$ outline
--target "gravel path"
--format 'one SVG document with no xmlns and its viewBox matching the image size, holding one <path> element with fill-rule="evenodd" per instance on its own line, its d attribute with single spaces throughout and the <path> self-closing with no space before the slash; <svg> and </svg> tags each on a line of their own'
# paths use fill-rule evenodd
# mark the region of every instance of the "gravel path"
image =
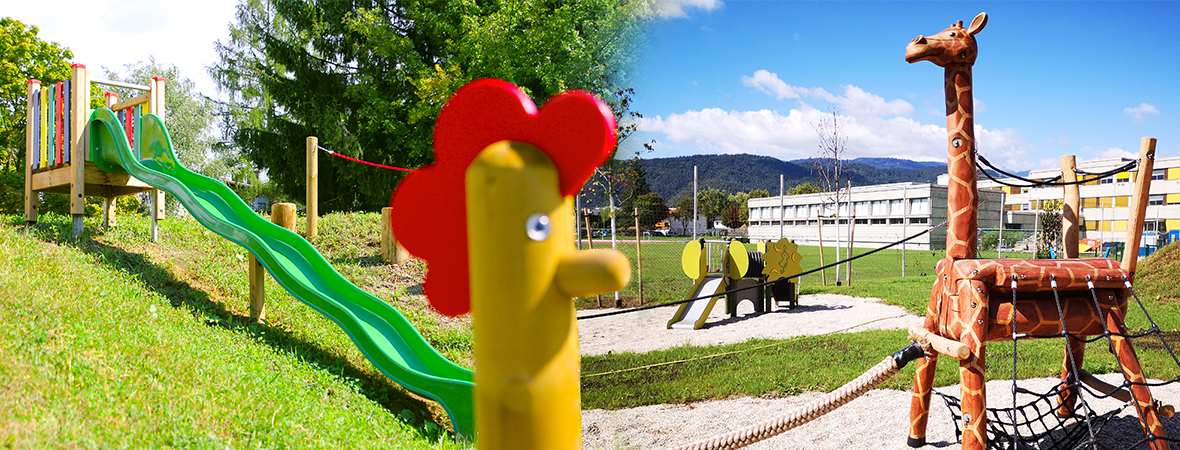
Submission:
<svg viewBox="0 0 1180 450">
<path fill-rule="evenodd" d="M 905 328 L 922 320 L 900 308 L 883 304 L 880 300 L 825 294 L 801 296 L 799 308 L 754 315 L 748 302 L 741 304 L 738 318 L 728 318 L 721 303 L 711 315 L 704 330 L 667 330 L 666 325 L 675 309 L 664 308 L 623 315 L 578 321 L 583 355 L 630 351 L 641 352 L 687 344 L 704 345 L 741 342 L 756 337 L 776 338 L 827 333 L 853 327 L 848 332 L 869 329 Z M 584 449 L 658 449 L 682 445 L 772 419 L 819 397 L 823 393 L 807 393 L 797 396 L 773 399 L 745 397 L 681 405 L 655 405 L 619 410 L 584 410 L 582 415 Z M 906 391 L 874 390 L 821 418 L 763 442 L 746 447 L 752 449 L 906 449 L 910 395 Z M 1142 438 L 1133 408 L 1122 412 L 1098 435 L 1101 448 L 1122 449 Z M 959 448 L 948 408 L 935 395 L 928 427 L 927 448 Z M 988 405 L 995 407 L 1012 406 L 1011 381 L 998 380 L 987 383 Z M 1180 386 L 1174 385 L 1152 388 L 1155 397 L 1172 405 L 1180 404 Z M 1020 386 L 1035 392 L 1047 392 L 1058 382 L 1053 378 L 1020 381 Z M 1105 412 L 1122 407 L 1121 402 L 1107 399 L 1092 403 L 1096 411 Z M 1166 419 L 1169 436 L 1180 436 L 1180 420 Z M 1122 382 L 1120 374 L 1098 376 L 1114 385 Z M 936 389 L 958 395 L 958 385 Z M 1022 397 L 1016 403 L 1025 404 L 1029 400 Z M 603 312 L 595 309 L 580 314 Z"/>
</svg>

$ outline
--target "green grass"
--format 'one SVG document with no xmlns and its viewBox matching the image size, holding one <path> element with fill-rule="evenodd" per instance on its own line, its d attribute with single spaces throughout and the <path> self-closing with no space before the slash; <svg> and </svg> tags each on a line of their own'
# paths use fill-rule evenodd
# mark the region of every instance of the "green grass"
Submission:
<svg viewBox="0 0 1180 450">
<path fill-rule="evenodd" d="M 0 399 L 0 443 L 15 448 L 68 447 L 117 448 L 205 447 L 316 448 L 463 448 L 448 437 L 439 407 L 396 386 L 372 367 L 336 325 L 290 297 L 271 280 L 267 285 L 269 322 L 256 325 L 247 320 L 246 252 L 188 219 L 170 219 L 161 223 L 161 243 L 148 242 L 147 221 L 138 217 L 120 217 L 120 226 L 104 232 L 91 220 L 81 241 L 67 239 L 69 218 L 46 215 L 28 234 L 20 230 L 18 217 L 4 216 L 0 232 L 0 295 L 0 373 L 5 394 Z M 470 325 L 433 315 L 415 290 L 423 268 L 412 263 L 395 266 L 376 264 L 374 239 L 357 236 L 376 234 L 376 214 L 325 216 L 317 244 L 345 275 L 402 309 L 429 339 L 461 363 L 470 364 Z"/>
</svg>

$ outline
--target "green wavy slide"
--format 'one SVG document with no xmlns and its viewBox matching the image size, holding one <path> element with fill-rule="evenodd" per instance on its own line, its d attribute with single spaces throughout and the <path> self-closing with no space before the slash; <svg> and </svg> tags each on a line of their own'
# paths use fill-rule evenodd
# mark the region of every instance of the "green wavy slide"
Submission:
<svg viewBox="0 0 1180 450">
<path fill-rule="evenodd" d="M 94 110 L 90 120 L 92 159 L 100 169 L 110 172 L 127 173 L 176 197 L 203 226 L 240 245 L 253 254 L 280 285 L 301 301 L 332 320 L 344 330 L 372 364 L 393 381 L 416 393 L 439 402 L 450 416 L 456 432 L 470 438 L 474 433 L 472 373 L 441 356 L 395 308 L 350 283 L 304 238 L 259 216 L 223 183 L 186 169 L 178 160 L 163 122 L 156 115 L 143 115 L 138 148 L 133 150 L 116 116 L 109 108 Z"/>
</svg>

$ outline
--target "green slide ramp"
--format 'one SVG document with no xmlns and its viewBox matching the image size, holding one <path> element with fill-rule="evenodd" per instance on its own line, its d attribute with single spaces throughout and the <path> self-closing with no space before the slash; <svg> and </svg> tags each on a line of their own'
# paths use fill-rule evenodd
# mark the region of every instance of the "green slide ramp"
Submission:
<svg viewBox="0 0 1180 450">
<path fill-rule="evenodd" d="M 163 122 L 156 115 L 144 115 L 141 122 L 139 155 L 132 149 L 117 117 L 109 108 L 95 110 L 90 120 L 92 159 L 103 171 L 129 174 L 176 197 L 203 226 L 240 245 L 254 255 L 279 284 L 295 297 L 338 324 L 373 364 L 390 379 L 416 393 L 439 402 L 450 416 L 457 433 L 470 438 L 474 434 L 473 374 L 443 357 L 426 341 L 401 313 L 386 302 L 356 287 L 335 270 L 313 246 L 302 237 L 259 216 L 223 183 L 187 169 L 177 159 Z"/>
</svg>

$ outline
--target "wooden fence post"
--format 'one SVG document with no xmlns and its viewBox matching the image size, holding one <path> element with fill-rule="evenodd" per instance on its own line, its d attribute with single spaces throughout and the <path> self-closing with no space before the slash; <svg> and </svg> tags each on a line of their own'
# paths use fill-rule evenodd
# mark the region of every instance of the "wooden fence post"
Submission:
<svg viewBox="0 0 1180 450">
<path fill-rule="evenodd" d="M 165 121 L 165 89 L 167 78 L 157 76 L 150 79 L 149 86 L 150 86 L 148 108 L 150 112 L 158 117 L 161 121 Z M 158 189 L 154 189 L 149 192 L 152 207 L 151 218 L 151 242 L 158 242 L 158 222 L 165 219 L 165 194 L 163 190 Z"/>
<path fill-rule="evenodd" d="M 642 265 L 641 246 L 642 235 L 640 225 L 638 208 L 634 207 L 634 213 L 637 239 L 636 246 L 636 280 L 638 291 L 639 305 L 643 305 Z"/>
<path fill-rule="evenodd" d="M 111 227 L 116 226 L 116 197 L 104 197 L 103 206 L 103 218 L 104 227 Z M 106 108 L 112 108 L 119 100 L 118 94 L 108 92 L 104 94 L 105 104 Z"/>
<path fill-rule="evenodd" d="M 409 259 L 410 255 L 396 240 L 391 227 L 391 207 L 386 207 L 381 209 L 381 257 L 384 262 L 388 264 L 399 264 Z"/>
<path fill-rule="evenodd" d="M 249 270 L 249 285 L 250 316 L 251 320 L 257 322 L 265 319 L 265 293 L 264 289 L 265 279 L 265 271 L 254 255 L 250 253 L 248 262 Z M 295 226 L 296 208 L 294 203 L 274 203 L 272 207 L 272 222 L 294 232 Z"/>
<path fill-rule="evenodd" d="M 307 136 L 306 142 L 306 238 L 310 240 L 318 235 L 318 137 L 314 136 Z"/>
</svg>

